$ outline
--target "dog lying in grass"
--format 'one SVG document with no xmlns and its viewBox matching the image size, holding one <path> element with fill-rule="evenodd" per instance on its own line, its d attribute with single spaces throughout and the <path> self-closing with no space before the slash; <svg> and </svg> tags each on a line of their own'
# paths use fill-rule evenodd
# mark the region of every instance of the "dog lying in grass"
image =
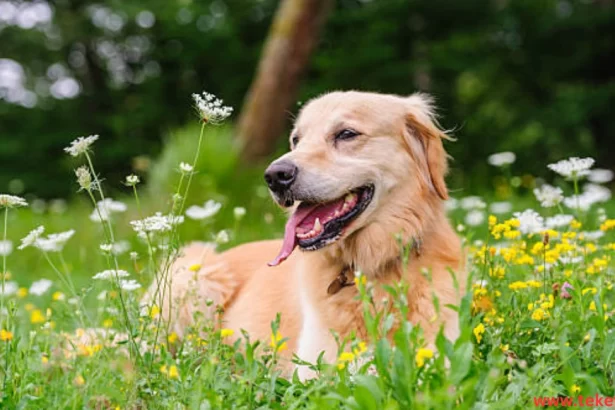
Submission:
<svg viewBox="0 0 615 410">
<path fill-rule="evenodd" d="M 457 304 L 464 289 L 456 289 L 454 275 L 462 286 L 465 282 L 461 242 L 446 219 L 443 202 L 448 196 L 444 178 L 447 171 L 447 155 L 442 145 L 447 136 L 436 124 L 431 98 L 421 93 L 407 97 L 350 91 L 326 94 L 307 103 L 301 111 L 290 135 L 291 151 L 274 161 L 265 171 L 265 179 L 276 202 L 290 212 L 283 239 L 249 243 L 218 254 L 206 243 L 194 243 L 184 248 L 171 267 L 166 283 L 154 282 L 143 300 L 157 303 L 172 329 L 180 335 L 192 324 L 196 312 L 212 319 L 218 306 L 223 308 L 222 327 L 234 330 L 235 338 L 244 330 L 254 339 L 271 340 L 271 321 L 281 314 L 279 332 L 287 341 L 286 355 L 296 354 L 302 359 L 314 363 L 323 351 L 325 362 L 335 362 L 338 348 L 332 331 L 343 338 L 353 334 L 362 339 L 367 337 L 362 305 L 357 296 L 354 272 L 359 272 L 371 285 L 376 308 L 383 307 L 388 295 L 383 285 L 407 281 L 408 320 L 422 327 L 426 342 L 432 343 L 440 328 L 450 340 L 459 335 L 457 312 L 444 306 Z M 413 248 L 407 265 L 400 256 L 400 246 Z M 311 370 L 301 365 L 299 375 L 309 378 Z M 156 297 L 165 286 L 169 288 L 165 297 Z M 434 295 L 439 301 L 439 312 L 434 305 Z"/>
</svg>

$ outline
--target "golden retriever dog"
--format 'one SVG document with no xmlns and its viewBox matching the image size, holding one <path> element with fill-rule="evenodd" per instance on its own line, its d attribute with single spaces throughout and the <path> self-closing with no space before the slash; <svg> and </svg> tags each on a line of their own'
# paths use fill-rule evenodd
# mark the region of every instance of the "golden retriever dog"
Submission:
<svg viewBox="0 0 615 410">
<path fill-rule="evenodd" d="M 360 338 L 367 338 L 361 305 L 353 278 L 355 272 L 361 272 L 373 288 L 375 304 L 384 304 L 387 295 L 382 285 L 403 281 L 408 283 L 409 321 L 422 327 L 426 341 L 432 343 L 441 326 L 449 339 L 455 339 L 459 334 L 457 312 L 444 306 L 457 303 L 464 289 L 455 289 L 452 270 L 462 286 L 465 282 L 461 242 L 446 219 L 443 202 L 448 196 L 444 178 L 447 171 L 447 155 L 442 145 L 447 136 L 436 124 L 432 99 L 422 93 L 405 96 L 350 91 L 328 93 L 307 103 L 299 114 L 290 137 L 291 151 L 271 163 L 264 175 L 274 200 L 290 212 L 283 239 L 244 244 L 220 254 L 206 243 L 194 243 L 184 248 L 170 269 L 170 294 L 160 305 L 165 318 L 179 335 L 190 325 L 196 311 L 212 318 L 218 305 L 223 307 L 222 326 L 235 330 L 235 338 L 243 328 L 253 339 L 262 339 L 267 344 L 271 337 L 271 322 L 281 313 L 280 334 L 288 340 L 287 358 L 296 353 L 301 359 L 314 363 L 322 351 L 326 362 L 334 363 L 339 350 L 331 331 L 343 338 L 353 333 Z M 414 251 L 406 267 L 400 257 L 400 242 L 413 245 Z M 159 284 L 154 282 L 145 300 L 151 300 Z M 310 371 L 302 365 L 299 370 L 300 377 L 310 377 Z M 441 311 L 437 312 L 433 302 L 434 295 L 440 300 Z"/>
</svg>

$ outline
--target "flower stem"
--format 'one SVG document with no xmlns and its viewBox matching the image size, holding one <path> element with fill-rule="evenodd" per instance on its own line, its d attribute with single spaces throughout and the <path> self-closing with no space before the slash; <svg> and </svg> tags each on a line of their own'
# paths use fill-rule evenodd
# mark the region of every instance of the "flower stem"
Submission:
<svg viewBox="0 0 615 410">
<path fill-rule="evenodd" d="M 6 268 L 7 252 L 3 252 L 2 259 L 2 276 L 1 281 L 0 304 L 0 316 L 2 316 L 4 311 L 5 288 L 6 274 L 7 276 Z M 6 243 L 7 237 L 8 213 L 8 207 L 6 206 L 4 214 L 3 241 Z M 8 314 L 7 318 L 11 318 Z M 8 326 L 8 319 L 7 320 L 7 328 Z"/>
</svg>

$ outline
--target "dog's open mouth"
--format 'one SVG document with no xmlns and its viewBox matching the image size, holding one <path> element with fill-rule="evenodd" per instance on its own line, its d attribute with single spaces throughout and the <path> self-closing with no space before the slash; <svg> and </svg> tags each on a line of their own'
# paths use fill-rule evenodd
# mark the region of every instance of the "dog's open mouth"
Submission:
<svg viewBox="0 0 615 410">
<path fill-rule="evenodd" d="M 339 239 L 343 233 L 345 228 L 365 210 L 373 198 L 374 185 L 367 185 L 356 189 L 336 200 L 324 203 L 310 203 L 302 202 L 291 216 L 286 225 L 282 248 L 277 257 L 268 265 L 275 266 L 287 259 L 297 245 L 304 250 L 317 250 Z"/>
</svg>

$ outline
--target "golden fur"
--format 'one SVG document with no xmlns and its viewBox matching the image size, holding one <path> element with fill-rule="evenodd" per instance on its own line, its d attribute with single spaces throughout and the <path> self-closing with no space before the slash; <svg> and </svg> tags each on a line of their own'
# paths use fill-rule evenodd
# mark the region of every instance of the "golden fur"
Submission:
<svg viewBox="0 0 615 410">
<path fill-rule="evenodd" d="M 444 178 L 447 171 L 447 158 L 442 142 L 447 136 L 435 123 L 431 99 L 423 94 L 415 94 L 408 97 L 351 91 L 329 93 L 311 101 L 300 111 L 292 135 L 298 137 L 298 144 L 281 158 L 293 162 L 300 170 L 297 185 L 314 197 L 333 200 L 361 185 L 372 183 L 375 187 L 374 198 L 367 208 L 346 230 L 341 239 L 317 251 L 296 250 L 286 261 L 275 267 L 268 267 L 267 262 L 274 258 L 281 246 L 281 241 L 275 240 L 245 244 L 217 255 L 209 245 L 197 243 L 187 246 L 171 268 L 171 306 L 165 297 L 163 313 L 179 335 L 192 322 L 194 312 L 200 311 L 211 317 L 214 307 L 206 305 L 207 298 L 224 307 L 223 327 L 234 329 L 237 337 L 244 329 L 255 339 L 270 340 L 271 322 L 281 312 L 281 335 L 289 339 L 286 354 L 296 353 L 303 359 L 314 362 L 322 350 L 326 360 L 333 363 L 338 352 L 331 330 L 344 337 L 354 332 L 362 339 L 366 334 L 356 287 L 346 287 L 332 295 L 327 293 L 328 286 L 346 266 L 352 266 L 361 271 L 374 286 L 375 300 L 380 302 L 386 295 L 381 285 L 403 280 L 410 284 L 407 297 L 410 308 L 408 320 L 422 326 L 426 340 L 432 341 L 442 325 L 448 338 L 455 339 L 459 333 L 457 315 L 447 304 L 457 304 L 463 289 L 455 290 L 451 270 L 455 272 L 462 288 L 465 282 L 461 243 L 446 218 L 442 203 L 448 196 Z M 413 256 L 405 270 L 400 264 L 399 238 L 408 243 L 415 239 L 421 239 L 420 255 Z M 360 131 L 361 135 L 351 141 L 333 141 L 333 135 L 345 126 Z M 439 299 L 441 310 L 437 316 L 433 302 L 434 293 Z M 158 284 L 154 283 L 145 299 L 150 301 Z M 188 268 L 199 264 L 202 268 L 195 273 Z M 306 369 L 299 369 L 303 377 L 311 375 Z M 430 270 L 430 281 L 420 272 Z"/>
</svg>

